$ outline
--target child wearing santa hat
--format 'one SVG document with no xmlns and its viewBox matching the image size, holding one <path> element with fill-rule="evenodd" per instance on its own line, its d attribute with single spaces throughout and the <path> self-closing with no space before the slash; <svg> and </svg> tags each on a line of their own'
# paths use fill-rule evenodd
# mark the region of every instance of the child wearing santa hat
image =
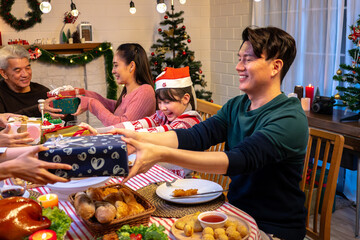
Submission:
<svg viewBox="0 0 360 240">
<path fill-rule="evenodd" d="M 149 117 L 134 121 L 123 122 L 115 125 L 114 126 L 118 128 L 124 128 L 142 132 L 164 132 L 173 129 L 186 128 L 190 128 L 201 121 L 201 117 L 196 110 L 196 101 L 189 72 L 189 66 L 182 68 L 175 68 L 167 67 L 155 80 L 156 97 L 159 110 L 156 111 L 156 113 Z"/>
<path fill-rule="evenodd" d="M 196 101 L 195 94 L 189 72 L 189 66 L 182 68 L 175 68 L 167 67 L 155 80 L 156 97 L 159 110 L 154 114 L 152 116 L 137 120 L 124 122 L 114 125 L 115 128 L 124 128 L 141 132 L 165 132 L 172 129 L 189 128 L 203 120 L 196 110 Z M 161 163 L 164 167 L 168 168 L 177 174 L 183 177 L 190 171 L 172 164 Z M 91 132 L 95 134 L 99 132 L 90 127 Z M 111 132 L 117 131 L 115 129 Z"/>
</svg>

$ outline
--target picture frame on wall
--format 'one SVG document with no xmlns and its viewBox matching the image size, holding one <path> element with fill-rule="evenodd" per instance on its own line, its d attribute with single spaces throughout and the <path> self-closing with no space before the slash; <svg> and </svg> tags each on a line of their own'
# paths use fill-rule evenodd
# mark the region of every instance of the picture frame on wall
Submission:
<svg viewBox="0 0 360 240">
<path fill-rule="evenodd" d="M 81 42 L 91 42 L 93 41 L 92 26 L 89 22 L 82 22 L 78 25 L 78 29 L 80 36 Z"/>
</svg>

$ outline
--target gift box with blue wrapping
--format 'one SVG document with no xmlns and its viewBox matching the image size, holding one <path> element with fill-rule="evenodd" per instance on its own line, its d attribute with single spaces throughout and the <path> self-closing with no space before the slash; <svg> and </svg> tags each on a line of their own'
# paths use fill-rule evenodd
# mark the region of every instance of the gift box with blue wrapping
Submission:
<svg viewBox="0 0 360 240">
<path fill-rule="evenodd" d="M 68 164 L 72 166 L 72 170 L 64 170 L 58 169 L 57 170 L 48 170 L 56 175 L 67 178 L 78 177 L 103 176 L 126 176 L 128 173 L 128 166 L 127 147 L 125 142 L 121 140 L 121 135 L 99 135 L 95 136 L 63 137 L 51 138 L 43 145 L 50 148 L 50 150 L 39 152 L 39 159 L 49 162 L 64 163 Z"/>
</svg>

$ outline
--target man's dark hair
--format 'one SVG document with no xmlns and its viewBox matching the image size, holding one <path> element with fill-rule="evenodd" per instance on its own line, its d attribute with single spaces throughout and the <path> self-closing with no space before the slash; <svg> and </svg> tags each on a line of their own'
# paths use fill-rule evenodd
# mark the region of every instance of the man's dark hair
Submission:
<svg viewBox="0 0 360 240">
<path fill-rule="evenodd" d="M 243 31 L 242 36 L 243 42 L 240 49 L 245 41 L 249 41 L 253 48 L 254 53 L 257 57 L 261 57 L 261 54 L 265 54 L 266 60 L 273 59 L 281 59 L 283 62 L 283 67 L 280 74 L 281 84 L 286 74 L 295 58 L 296 54 L 296 44 L 294 38 L 286 32 L 281 29 L 274 27 L 254 28 L 248 27 Z"/>
</svg>

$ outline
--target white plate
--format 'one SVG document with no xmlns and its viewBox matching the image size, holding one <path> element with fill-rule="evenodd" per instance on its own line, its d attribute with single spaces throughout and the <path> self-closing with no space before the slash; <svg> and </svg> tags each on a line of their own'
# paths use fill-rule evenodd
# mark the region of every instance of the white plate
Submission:
<svg viewBox="0 0 360 240">
<path fill-rule="evenodd" d="M 218 197 L 223 193 L 217 193 L 199 196 L 188 198 L 181 198 L 177 199 L 173 197 L 173 191 L 176 189 L 182 189 L 186 190 L 191 189 L 198 189 L 198 193 L 213 191 L 218 191 L 223 190 L 222 186 L 214 182 L 206 180 L 200 179 L 179 179 L 168 188 L 165 183 L 159 186 L 156 190 L 156 194 L 161 198 L 167 201 L 175 203 L 186 204 L 194 204 L 208 202 Z"/>
<path fill-rule="evenodd" d="M 52 190 L 52 191 L 62 193 L 70 194 L 86 190 L 90 187 L 97 187 L 103 185 L 111 178 L 108 176 L 104 177 L 92 177 L 81 179 L 74 179 L 69 182 L 63 183 L 64 182 L 60 182 L 53 184 L 49 184 L 46 186 Z"/>
</svg>

